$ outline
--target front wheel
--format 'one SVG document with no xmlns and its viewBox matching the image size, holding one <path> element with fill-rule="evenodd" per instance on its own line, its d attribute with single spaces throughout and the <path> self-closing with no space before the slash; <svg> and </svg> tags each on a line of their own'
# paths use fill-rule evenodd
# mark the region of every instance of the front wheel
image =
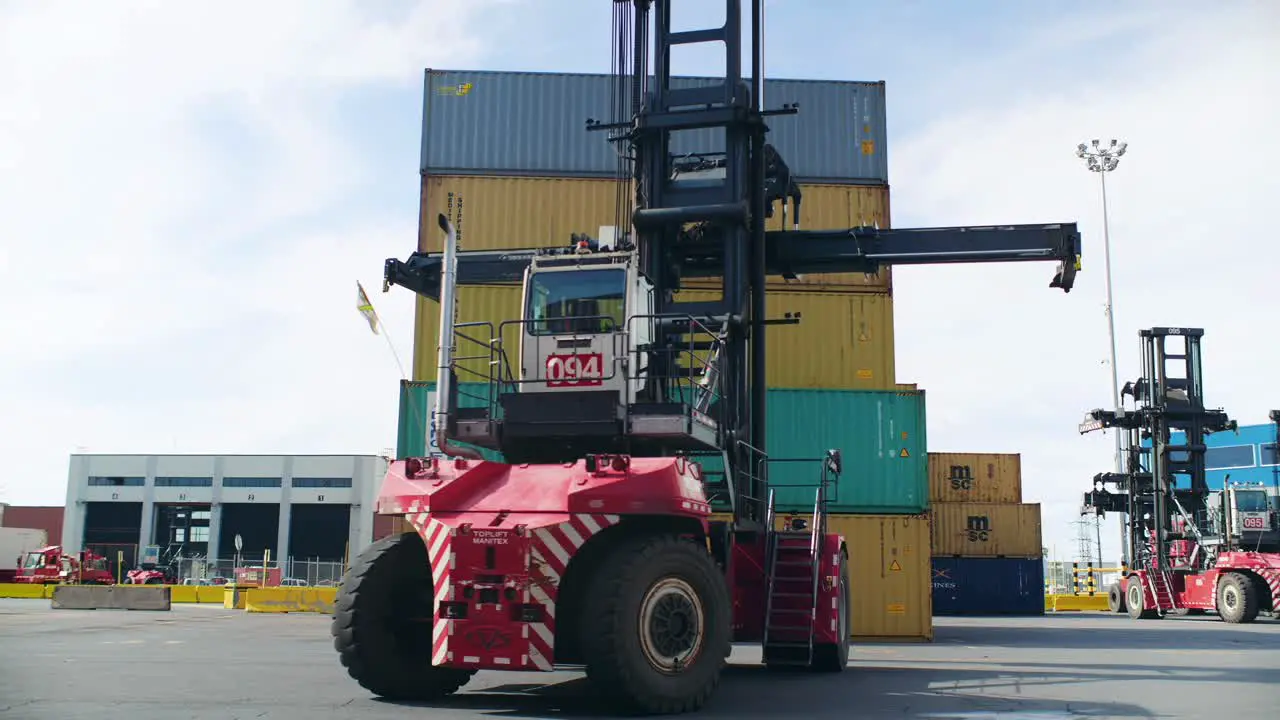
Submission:
<svg viewBox="0 0 1280 720">
<path fill-rule="evenodd" d="M 1259 611 L 1257 596 L 1252 578 L 1243 574 L 1231 572 L 1220 576 L 1217 591 L 1217 604 L 1220 617 L 1226 622 L 1234 624 L 1251 623 L 1256 619 Z"/>
<path fill-rule="evenodd" d="M 714 692 L 730 651 L 731 601 L 724 574 L 704 547 L 668 534 L 633 540 L 613 549 L 602 561 L 583 602 L 587 609 L 579 629 L 587 675 L 599 691 L 640 712 L 663 714 L 698 711 Z"/>
<path fill-rule="evenodd" d="M 337 593 L 331 630 L 341 663 L 360 685 L 374 694 L 392 700 L 435 700 L 454 693 L 468 681 L 475 671 L 439 667 L 432 664 L 431 655 L 433 644 L 433 580 L 424 542 L 415 532 L 384 538 L 367 547 L 352 564 Z"/>
<path fill-rule="evenodd" d="M 1154 609 L 1145 609 L 1145 593 L 1141 577 L 1135 574 L 1128 577 L 1125 584 L 1126 589 L 1125 604 L 1129 616 L 1134 619 L 1155 619 L 1159 617 L 1158 612 Z"/>
</svg>

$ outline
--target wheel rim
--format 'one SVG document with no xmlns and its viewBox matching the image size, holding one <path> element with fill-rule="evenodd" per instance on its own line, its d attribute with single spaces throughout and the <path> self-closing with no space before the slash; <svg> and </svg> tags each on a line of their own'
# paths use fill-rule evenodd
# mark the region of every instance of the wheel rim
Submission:
<svg viewBox="0 0 1280 720">
<path fill-rule="evenodd" d="M 1141 587 L 1135 583 L 1136 584 L 1131 585 L 1128 592 L 1128 604 L 1129 606 L 1139 610 L 1143 608 L 1143 593 Z"/>
<path fill-rule="evenodd" d="M 672 674 L 679 672 L 699 655 L 703 645 L 704 607 L 698 595 L 688 583 L 678 578 L 665 578 L 652 586 L 642 600 L 640 608 L 640 637 L 642 651 L 649 665 L 662 672 Z"/>
<path fill-rule="evenodd" d="M 1239 597 L 1235 588 L 1230 586 L 1224 587 L 1223 598 L 1224 604 L 1227 609 L 1235 611 L 1239 604 Z"/>
</svg>

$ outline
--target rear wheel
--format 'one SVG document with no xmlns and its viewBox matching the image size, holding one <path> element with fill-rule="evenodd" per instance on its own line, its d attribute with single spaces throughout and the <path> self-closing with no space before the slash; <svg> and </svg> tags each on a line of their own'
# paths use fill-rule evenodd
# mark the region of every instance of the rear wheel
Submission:
<svg viewBox="0 0 1280 720">
<path fill-rule="evenodd" d="M 431 665 L 433 641 L 433 581 L 424 543 L 415 532 L 381 539 L 368 547 L 356 558 L 340 586 L 336 597 L 331 632 L 341 663 L 361 686 L 376 695 L 395 700 L 433 700 L 455 693 L 475 672 Z"/>
<path fill-rule="evenodd" d="M 1110 584 L 1108 591 L 1108 605 L 1110 612 L 1119 614 L 1127 611 L 1125 592 L 1122 587 L 1120 582 Z"/>
<path fill-rule="evenodd" d="M 587 609 L 581 623 L 581 642 L 587 675 L 598 691 L 638 711 L 663 714 L 696 711 L 706 702 L 718 684 L 730 648 L 731 602 L 724 574 L 703 546 L 668 535 L 642 538 L 620 545 L 603 558 L 582 605 Z"/>
<path fill-rule="evenodd" d="M 1245 574 L 1230 572 L 1220 576 L 1217 591 L 1217 604 L 1220 617 L 1226 622 L 1236 624 L 1253 622 L 1258 615 L 1259 607 L 1253 579 Z"/>
<path fill-rule="evenodd" d="M 842 550 L 837 570 L 839 581 L 838 597 L 839 607 L 839 619 L 837 625 L 839 641 L 835 644 L 815 645 L 813 669 L 825 672 L 841 672 L 847 667 L 849 654 L 851 630 L 851 595 L 848 577 L 848 560 L 847 551 Z"/>
</svg>

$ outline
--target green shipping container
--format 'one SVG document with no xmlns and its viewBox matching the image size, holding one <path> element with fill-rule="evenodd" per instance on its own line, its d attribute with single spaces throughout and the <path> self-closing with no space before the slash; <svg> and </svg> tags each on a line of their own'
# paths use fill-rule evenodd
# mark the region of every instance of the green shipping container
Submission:
<svg viewBox="0 0 1280 720">
<path fill-rule="evenodd" d="M 921 514 L 929 508 L 925 396 L 922 390 L 884 390 L 771 389 L 767 397 L 766 445 L 769 458 L 769 478 L 777 512 L 812 512 L 821 473 L 821 461 L 828 449 L 839 449 L 844 469 L 838 481 L 827 489 L 828 512 L 844 514 Z M 709 458 L 702 463 L 709 472 L 719 471 L 723 463 Z M 716 507 L 716 511 L 728 511 L 728 507 Z"/>
<path fill-rule="evenodd" d="M 434 433 L 433 423 L 429 419 L 434 417 L 435 401 L 435 382 L 419 382 L 400 380 L 399 418 L 396 457 L 400 459 L 411 457 L 422 457 L 428 454 L 428 437 Z M 459 404 L 463 407 L 483 407 L 486 403 L 484 396 L 488 387 L 482 383 L 460 383 L 458 392 Z M 501 454 L 478 448 L 486 459 L 497 461 L 501 460 Z M 430 444 L 435 445 L 433 437 Z M 438 448 L 431 448 L 437 452 Z"/>
<path fill-rule="evenodd" d="M 923 390 L 844 390 L 772 389 L 767 395 L 767 434 L 770 486 L 775 492 L 775 508 L 780 512 L 811 511 L 816 488 L 821 479 L 821 460 L 828 448 L 841 450 L 844 470 L 838 482 L 827 491 L 829 513 L 885 514 L 919 514 L 928 510 L 927 452 L 925 394 Z M 434 397 L 434 382 L 402 382 L 397 456 L 401 458 L 425 454 L 431 408 L 427 400 Z M 459 396 L 463 406 L 480 406 L 484 385 L 461 384 Z M 702 463 L 710 473 L 721 469 L 718 458 L 705 458 Z M 501 459 L 498 455 L 486 452 L 486 458 Z"/>
</svg>

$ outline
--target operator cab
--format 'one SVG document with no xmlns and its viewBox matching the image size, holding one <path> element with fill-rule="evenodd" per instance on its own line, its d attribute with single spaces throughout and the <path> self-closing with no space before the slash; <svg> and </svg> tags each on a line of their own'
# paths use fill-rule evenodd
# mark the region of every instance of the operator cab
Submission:
<svg viewBox="0 0 1280 720">
<path fill-rule="evenodd" d="M 1280 552 L 1280 529 L 1266 489 L 1261 483 L 1236 483 L 1227 483 L 1223 491 L 1213 494 L 1209 501 L 1213 528 L 1217 545 L 1262 552 Z"/>
<path fill-rule="evenodd" d="M 599 240 L 577 235 L 568 251 L 535 257 L 524 272 L 521 318 L 501 322 L 501 327 L 520 326 L 518 355 L 491 362 L 490 381 L 492 402 L 488 408 L 453 407 L 447 431 L 457 440 L 502 452 L 507 462 L 561 462 L 593 453 L 618 452 L 660 454 L 685 451 L 714 452 L 719 449 L 717 424 L 707 415 L 717 393 L 717 361 L 720 338 L 710 321 L 684 316 L 655 315 L 654 287 L 640 270 L 638 252 L 626 245 L 612 249 L 614 229 L 605 227 Z M 503 375 L 505 365 L 514 358 L 509 376 Z"/>
<path fill-rule="evenodd" d="M 1232 542 L 1238 545 L 1241 550 L 1252 550 L 1264 552 L 1280 552 L 1280 532 L 1265 488 L 1261 483 L 1251 484 L 1240 483 L 1228 486 L 1224 491 L 1227 497 L 1228 516 L 1226 525 Z"/>
</svg>

